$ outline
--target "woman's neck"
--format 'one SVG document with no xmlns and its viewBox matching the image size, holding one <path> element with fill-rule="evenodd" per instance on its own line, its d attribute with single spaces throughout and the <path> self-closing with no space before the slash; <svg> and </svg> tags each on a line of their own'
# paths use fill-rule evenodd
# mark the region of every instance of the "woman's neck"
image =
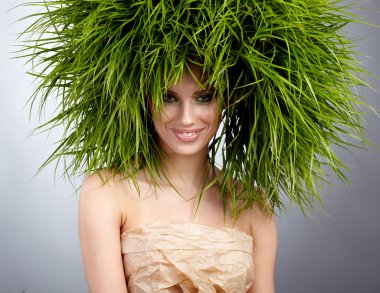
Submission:
<svg viewBox="0 0 380 293">
<path fill-rule="evenodd" d="M 172 185 L 176 188 L 181 189 L 191 189 L 200 190 L 205 184 L 207 185 L 211 180 L 213 172 L 209 164 L 207 153 L 201 156 L 200 154 L 192 156 L 166 155 L 161 157 L 161 162 L 162 172 L 160 180 L 162 184 L 168 184 Z"/>
</svg>

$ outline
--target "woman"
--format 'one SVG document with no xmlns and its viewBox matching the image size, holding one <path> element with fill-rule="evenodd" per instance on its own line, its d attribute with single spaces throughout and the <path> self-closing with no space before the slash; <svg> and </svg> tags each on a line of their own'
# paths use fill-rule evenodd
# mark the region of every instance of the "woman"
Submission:
<svg viewBox="0 0 380 293">
<path fill-rule="evenodd" d="M 322 200 L 319 193 L 327 179 L 326 166 L 343 180 L 347 180 L 342 170 L 346 167 L 332 149 L 333 144 L 345 147 L 348 143 L 341 137 L 348 135 L 358 140 L 358 144 L 366 143 L 359 108 L 362 104 L 352 87 L 366 84 L 357 76 L 364 71 L 353 57 L 352 44 L 340 29 L 356 19 L 338 1 L 272 1 L 256 0 L 195 1 L 48 0 L 30 4 L 45 8 L 30 17 L 38 17 L 24 33 L 32 36 L 25 43 L 26 54 L 34 66 L 32 74 L 41 80 L 32 99 L 32 105 L 41 97 L 40 111 L 53 94 L 58 102 L 57 114 L 41 127 L 53 128 L 62 124 L 65 132 L 56 150 L 44 164 L 63 159 L 65 175 L 88 174 L 81 189 L 79 216 L 80 235 L 86 273 L 91 292 L 125 292 L 128 285 L 133 293 L 160 290 L 217 292 L 274 292 L 273 277 L 276 240 L 274 212 L 283 210 L 285 197 L 306 212 Z"/>
<path fill-rule="evenodd" d="M 163 97 L 164 106 L 161 112 L 152 110 L 158 145 L 164 154 L 160 157 L 161 168 L 156 188 L 146 172 L 142 169 L 137 176 L 137 187 L 121 174 L 115 176 L 106 171 L 101 172 L 105 176 L 113 176 L 104 186 L 101 178 L 96 174 L 87 177 L 82 186 L 79 210 L 79 230 L 85 269 L 90 292 L 126 292 L 122 257 L 123 245 L 128 245 L 128 232 L 158 222 L 151 233 L 146 227 L 140 243 L 143 247 L 143 256 L 136 255 L 136 248 L 125 259 L 124 267 L 130 292 L 183 292 L 191 292 L 195 290 L 202 292 L 244 292 L 251 288 L 249 292 L 274 292 L 274 265 L 276 245 L 276 231 L 274 218 L 265 214 L 258 203 L 245 211 L 234 225 L 231 215 L 225 215 L 220 194 L 220 188 L 216 182 L 202 194 L 202 199 L 198 205 L 205 178 L 209 184 L 219 171 L 210 165 L 208 157 L 208 146 L 211 139 L 216 133 L 221 117 L 214 92 L 199 87 L 201 69 L 197 66 L 190 66 L 191 73 L 185 71 L 182 78 L 169 88 Z M 247 243 L 251 251 L 253 239 L 253 252 L 242 251 L 241 245 Z M 152 262 L 144 260 L 152 253 L 158 254 Z M 228 247 L 219 248 L 221 244 L 215 241 L 228 241 Z M 186 256 L 188 247 L 187 241 L 191 241 L 191 256 Z M 210 235 L 209 232 L 218 234 L 219 229 L 228 235 Z M 154 241 L 165 242 L 162 246 L 155 246 Z M 240 234 L 232 230 L 225 230 L 226 227 L 239 230 Z M 156 236 L 157 230 L 165 234 Z M 177 253 L 181 255 L 180 259 L 175 259 Z M 255 272 L 253 286 L 253 267 Z M 199 261 L 204 264 L 199 268 Z M 176 239 L 180 235 L 185 238 Z M 192 235 L 186 235 L 185 230 Z"/>
</svg>

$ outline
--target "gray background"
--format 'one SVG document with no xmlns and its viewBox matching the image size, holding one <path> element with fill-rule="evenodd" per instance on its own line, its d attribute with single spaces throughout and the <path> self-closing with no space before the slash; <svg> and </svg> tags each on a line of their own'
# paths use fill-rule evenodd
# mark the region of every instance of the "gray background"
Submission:
<svg viewBox="0 0 380 293">
<path fill-rule="evenodd" d="M 28 67 L 23 67 L 22 61 L 10 59 L 17 32 L 22 30 L 23 24 L 13 22 L 30 11 L 23 8 L 7 12 L 16 3 L 12 0 L 2 0 L 0 6 L 0 86 L 1 90 L 0 109 L 0 293 L 38 293 L 87 292 L 81 261 L 77 231 L 77 195 L 73 186 L 59 177 L 54 179 L 54 167 L 47 167 L 37 178 L 32 178 L 36 170 L 54 147 L 54 143 L 59 134 L 55 132 L 49 135 L 28 136 L 29 131 L 38 123 L 36 115 L 29 123 L 26 101 L 33 89 L 33 79 L 24 73 Z M 373 150 L 353 150 L 353 156 L 341 153 L 353 170 L 348 176 L 352 184 L 348 186 L 338 183 L 329 189 L 326 198 L 326 211 L 314 214 L 314 220 L 306 218 L 293 206 L 278 219 L 278 251 L 276 275 L 276 285 L 278 293 L 295 293 L 312 292 L 380 293 L 380 195 L 380 152 Z M 351 25 L 348 32 L 356 37 L 367 37 L 358 48 L 361 54 L 373 57 L 363 59 L 368 70 L 380 76 L 380 30 L 360 25 Z M 367 114 L 369 137 L 375 144 L 380 145 L 380 119 L 373 114 Z M 373 22 L 380 24 L 374 11 L 380 9 L 380 2 L 374 0 L 368 5 L 372 9 L 358 12 Z M 369 90 L 362 90 L 362 94 L 366 96 L 374 107 L 380 108 L 379 94 Z M 375 88 L 380 89 L 380 81 L 369 77 Z"/>
</svg>

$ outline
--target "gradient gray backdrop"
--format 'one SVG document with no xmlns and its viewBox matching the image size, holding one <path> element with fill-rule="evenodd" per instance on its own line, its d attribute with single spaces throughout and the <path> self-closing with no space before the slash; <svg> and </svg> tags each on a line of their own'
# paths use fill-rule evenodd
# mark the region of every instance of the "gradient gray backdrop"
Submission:
<svg viewBox="0 0 380 293">
<path fill-rule="evenodd" d="M 23 8 L 7 12 L 16 2 L 12 0 L 2 0 L 0 4 L 0 141 L 0 293 L 47 293 L 86 292 L 86 288 L 77 233 L 77 196 L 74 186 L 58 177 L 54 181 L 53 166 L 47 168 L 36 178 L 31 178 L 38 167 L 53 149 L 58 133 L 28 137 L 28 132 L 38 123 L 36 115 L 29 124 L 28 109 L 23 106 L 33 90 L 32 78 L 24 74 L 28 67 L 23 67 L 22 61 L 10 59 L 17 32 L 22 30 L 23 24 L 12 22 L 31 11 Z M 277 293 L 319 293 L 323 292 L 352 293 L 380 293 L 380 155 L 379 151 L 353 150 L 354 157 L 342 152 L 342 155 L 354 171 L 348 175 L 352 183 L 349 187 L 339 183 L 329 189 L 326 201 L 326 214 L 316 213 L 313 220 L 306 220 L 295 207 L 283 213 L 278 220 L 278 253 L 276 275 Z M 358 48 L 361 54 L 373 57 L 372 59 L 363 59 L 367 68 L 380 76 L 380 30 L 359 25 L 351 25 L 348 30 L 354 37 L 367 37 Z M 380 146 L 380 119 L 369 113 L 368 118 L 369 138 Z M 370 11 L 359 11 L 371 21 L 380 24 L 375 10 L 380 10 L 380 2 L 372 0 Z M 380 108 L 380 95 L 370 90 L 361 91 L 375 108 Z M 376 89 L 380 89 L 380 80 L 370 79 Z"/>
</svg>

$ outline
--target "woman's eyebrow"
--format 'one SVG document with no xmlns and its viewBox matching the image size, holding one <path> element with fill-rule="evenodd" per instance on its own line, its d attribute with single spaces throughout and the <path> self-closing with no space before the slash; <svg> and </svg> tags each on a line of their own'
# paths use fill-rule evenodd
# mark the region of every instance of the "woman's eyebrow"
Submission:
<svg viewBox="0 0 380 293">
<path fill-rule="evenodd" d="M 166 92 L 165 93 L 174 95 L 178 95 L 178 93 L 172 90 L 166 90 Z"/>
<path fill-rule="evenodd" d="M 193 96 L 204 93 L 214 94 L 215 93 L 215 89 L 213 88 L 200 88 L 196 90 L 193 94 Z M 168 90 L 164 93 L 173 95 L 178 96 L 178 93 L 176 91 L 168 89 Z"/>
<path fill-rule="evenodd" d="M 200 88 L 200 89 L 195 91 L 194 94 L 204 93 L 208 93 L 212 94 L 215 93 L 215 88 L 211 87 L 212 88 Z"/>
</svg>

